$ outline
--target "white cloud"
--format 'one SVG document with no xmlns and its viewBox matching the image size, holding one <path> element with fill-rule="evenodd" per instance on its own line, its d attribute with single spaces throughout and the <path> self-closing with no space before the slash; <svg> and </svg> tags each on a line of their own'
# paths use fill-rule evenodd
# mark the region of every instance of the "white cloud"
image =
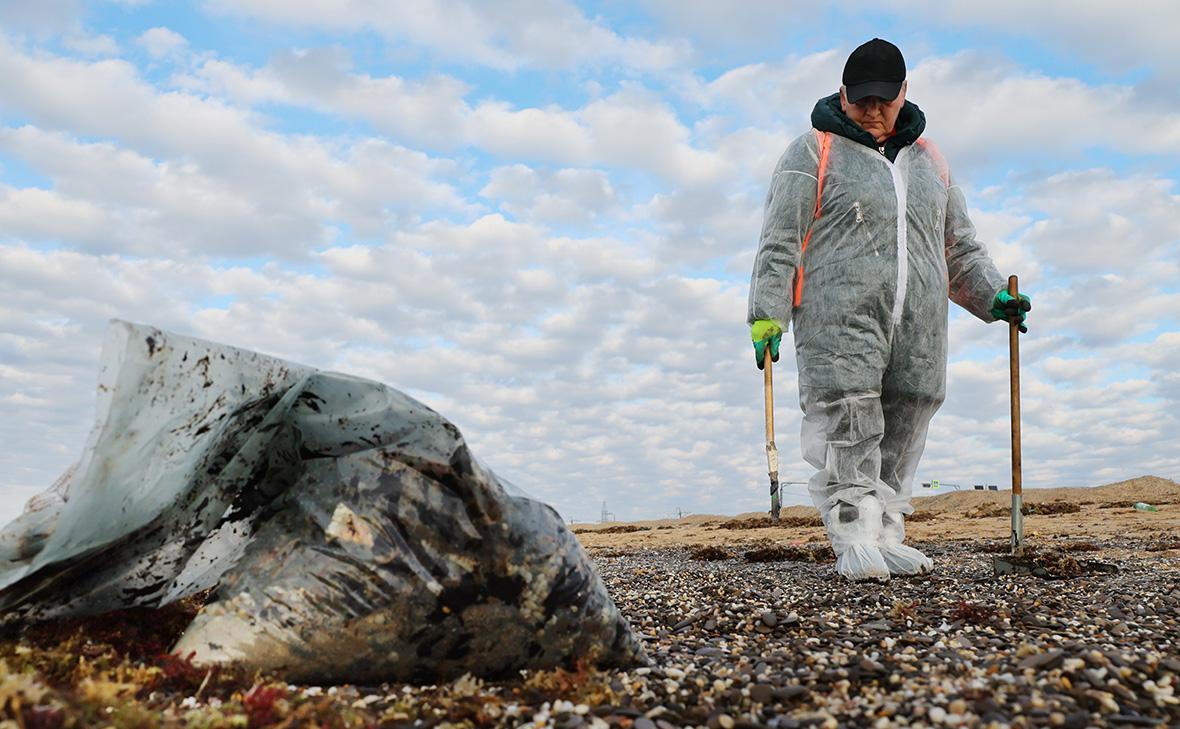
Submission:
<svg viewBox="0 0 1180 729">
<path fill-rule="evenodd" d="M 1051 0 L 1029 3 L 1018 0 L 995 0 L 985 3 L 946 3 L 935 0 L 888 0 L 883 6 L 914 17 L 921 17 L 925 23 L 944 24 L 976 31 L 983 30 L 1033 38 L 1071 56 L 1084 63 L 1105 62 L 1122 71 L 1134 70 L 1149 62 L 1162 71 L 1168 71 L 1175 53 L 1175 26 L 1180 20 L 1180 7 L 1169 0 L 1133 0 L 1118 3 L 1078 2 L 1071 0 Z"/>
<path fill-rule="evenodd" d="M 605 171 L 580 169 L 536 170 L 520 164 L 492 169 L 489 182 L 480 192 L 481 196 L 498 201 L 502 209 L 522 219 L 558 225 L 586 225 L 617 204 L 617 196 Z"/>
<path fill-rule="evenodd" d="M 386 134 L 415 143 L 450 149 L 471 145 L 502 158 L 535 160 L 582 167 L 592 160 L 620 167 L 634 168 L 687 184 L 714 182 L 733 171 L 733 166 L 715 152 L 700 148 L 693 141 L 693 130 L 680 120 L 673 108 L 653 92 L 633 84 L 572 111 L 553 106 L 518 108 L 500 100 L 484 100 L 471 107 L 464 98 L 470 89 L 451 77 L 436 77 L 424 82 L 411 82 L 395 76 L 377 77 L 349 72 L 349 60 L 339 49 L 319 49 L 281 55 L 261 70 L 251 71 L 219 61 L 207 61 L 194 75 L 178 80 L 186 88 L 223 94 L 244 103 L 279 102 L 369 122 Z"/>
<path fill-rule="evenodd" d="M 460 0 L 417 0 L 393 4 L 374 4 L 360 0 L 329 2 L 325 0 L 301 0 L 295 2 L 272 0 L 209 0 L 205 6 L 218 13 L 252 17 L 277 24 L 349 32 L 373 30 L 391 41 L 404 41 L 451 59 L 469 61 L 499 69 L 527 67 L 551 67 L 568 68 L 584 64 L 614 64 L 643 69 L 668 68 L 683 59 L 687 50 L 683 44 L 660 42 L 620 35 L 602 24 L 586 17 L 574 4 L 558 0 L 524 0 L 496 3 L 473 3 Z"/>
<path fill-rule="evenodd" d="M 811 21 L 823 11 L 821 3 L 782 2 L 778 0 L 745 0 L 740 3 L 720 3 L 709 0 L 644 0 L 640 4 L 662 24 L 678 32 L 691 36 L 695 42 L 705 45 L 746 46 L 753 44 L 764 44 L 782 37 L 786 29 L 803 25 Z"/>
<path fill-rule="evenodd" d="M 499 156 L 539 159 L 569 164 L 586 164 L 595 158 L 597 142 L 593 133 L 576 114 L 554 108 L 541 109 L 533 108 L 516 109 L 505 103 L 496 101 L 485 101 L 472 110 L 465 123 L 466 135 L 470 142 Z"/>
<path fill-rule="evenodd" d="M 1124 85 L 1092 86 L 1076 78 L 1055 77 L 1016 68 L 1000 60 L 969 51 L 948 57 L 926 59 L 910 71 L 908 98 L 919 104 L 926 113 L 930 135 L 944 149 L 953 169 L 1021 156 L 1041 162 L 1047 158 L 1081 158 L 1088 148 L 1101 148 L 1137 155 L 1180 155 L 1180 109 L 1158 111 L 1136 103 L 1136 88 Z"/>
<path fill-rule="evenodd" d="M 835 50 L 826 50 L 804 56 L 792 56 L 777 62 L 764 62 L 733 68 L 710 81 L 694 80 L 681 89 L 683 94 L 708 108 L 730 110 L 735 107 L 743 112 L 745 117 L 764 125 L 781 120 L 801 132 L 808 128 L 811 111 L 817 99 L 831 94 L 838 90 L 845 58 L 843 53 Z"/>
<path fill-rule="evenodd" d="M 48 34 L 76 30 L 79 26 L 82 13 L 82 3 L 78 0 L 40 0 L 36 2 L 15 1 L 0 2 L 0 26 L 9 32 L 30 32 L 34 34 Z"/>
<path fill-rule="evenodd" d="M 62 41 L 64 47 L 85 56 L 113 56 L 118 54 L 120 50 L 118 43 L 111 37 L 106 35 L 91 35 L 79 33 L 65 36 Z"/>
<path fill-rule="evenodd" d="M 726 166 L 716 153 L 695 148 L 691 142 L 691 131 L 678 118 L 672 107 L 652 93 L 640 88 L 627 88 L 618 93 L 603 99 L 592 101 L 577 114 L 593 132 L 596 157 L 609 164 L 641 166 L 665 177 L 685 183 L 693 183 L 718 179 Z"/>
<path fill-rule="evenodd" d="M 1142 271 L 1155 266 L 1160 259 L 1174 254 L 1180 242 L 1180 196 L 1173 191 L 1174 183 L 1169 179 L 1119 176 L 1106 168 L 1057 173 L 1045 179 L 1025 181 L 1020 204 L 1027 209 L 1039 211 L 1044 217 L 1030 225 L 1025 242 L 1055 271 L 1076 274 L 1099 271 L 1125 273 Z"/>
<path fill-rule="evenodd" d="M 137 39 L 137 43 L 146 50 L 150 57 L 158 60 L 173 55 L 187 46 L 187 40 L 181 35 L 172 30 L 165 27 L 153 27 L 143 32 Z"/>
<path fill-rule="evenodd" d="M 27 113 L 47 124 L 119 140 L 85 144 L 31 126 L 0 131 L 0 148 L 55 178 L 54 190 L 7 190 L 0 210 L 10 236 L 32 240 L 72 239 L 94 250 L 198 252 L 225 256 L 265 253 L 297 257 L 331 239 L 331 224 L 347 224 L 362 236 L 379 236 L 429 210 L 463 208 L 452 186 L 430 179 L 452 168 L 450 163 L 377 140 L 361 140 L 348 144 L 303 137 L 286 137 L 259 129 L 253 118 L 218 103 L 184 95 L 155 93 L 123 62 L 79 63 L 57 59 L 35 60 L 0 45 L 0 61 L 33 75 L 44 87 L 29 86 L 8 98 L 11 111 Z M 159 127 L 144 124 L 141 116 L 120 114 L 119 104 L 134 105 L 145 116 L 159 120 Z M 52 96 L 54 88 L 83 95 L 73 102 Z M 119 146 L 120 141 L 142 149 L 147 155 Z"/>
</svg>

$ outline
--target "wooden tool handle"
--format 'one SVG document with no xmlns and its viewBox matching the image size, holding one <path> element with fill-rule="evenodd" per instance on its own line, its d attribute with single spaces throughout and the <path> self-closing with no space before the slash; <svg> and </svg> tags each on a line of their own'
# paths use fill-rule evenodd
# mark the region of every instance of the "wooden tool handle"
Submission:
<svg viewBox="0 0 1180 729">
<path fill-rule="evenodd" d="M 1009 321 L 1010 377 L 1012 463 L 1012 486 L 1014 494 L 1022 494 L 1021 430 L 1019 356 L 1019 317 L 1015 317 Z M 1017 275 L 1010 275 L 1008 281 L 1008 294 L 1019 299 Z"/>
<path fill-rule="evenodd" d="M 767 442 L 774 442 L 774 413 L 773 392 L 772 357 L 769 344 L 768 343 L 764 351 L 763 367 L 764 377 L 765 425 Z"/>
<path fill-rule="evenodd" d="M 1022 476 L 1021 433 L 1019 362 L 1019 339 L 1021 318 L 1018 314 L 1009 320 L 1011 432 L 1012 483 L 1011 528 L 1011 552 L 1019 557 L 1024 551 Z M 1010 275 L 1008 281 L 1008 293 L 1015 298 L 1019 299 L 1017 275 Z"/>
<path fill-rule="evenodd" d="M 778 454 L 774 439 L 774 418 L 773 377 L 772 372 L 773 364 L 771 350 L 768 342 L 763 359 L 765 416 L 766 436 L 766 449 L 771 501 L 771 519 L 778 522 L 780 515 L 780 500 L 778 476 Z"/>
</svg>

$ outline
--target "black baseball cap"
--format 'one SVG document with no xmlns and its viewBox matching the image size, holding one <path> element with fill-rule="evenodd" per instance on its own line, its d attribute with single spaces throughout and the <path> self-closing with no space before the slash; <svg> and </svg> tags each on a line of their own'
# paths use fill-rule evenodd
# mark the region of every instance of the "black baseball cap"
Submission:
<svg viewBox="0 0 1180 729">
<path fill-rule="evenodd" d="M 876 96 L 890 101 L 896 98 L 906 77 L 905 63 L 901 51 L 893 44 L 878 38 L 874 38 L 855 49 L 849 57 L 843 71 L 842 83 L 845 87 L 848 102 L 853 103 L 870 96 Z"/>
</svg>

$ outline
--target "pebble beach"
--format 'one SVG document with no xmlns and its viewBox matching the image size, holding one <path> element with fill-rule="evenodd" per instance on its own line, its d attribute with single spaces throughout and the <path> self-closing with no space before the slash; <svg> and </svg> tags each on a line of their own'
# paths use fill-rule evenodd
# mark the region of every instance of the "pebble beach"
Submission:
<svg viewBox="0 0 1180 729">
<path fill-rule="evenodd" d="M 935 559 L 934 574 L 858 584 L 840 580 L 813 511 L 794 509 L 777 525 L 760 514 L 574 527 L 619 608 L 641 637 L 652 664 L 617 670 L 582 665 L 487 681 L 467 676 L 442 685 L 307 686 L 285 683 L 280 676 L 211 672 L 158 655 L 171 623 L 179 630 L 190 617 L 177 607 L 145 621 L 143 615 L 58 626 L 0 640 L 0 718 L 21 727 L 125 726 L 542 727 L 609 729 L 856 727 L 1027 727 L 1180 726 L 1180 502 L 1180 486 L 1157 478 L 1135 484 L 1034 495 L 1026 525 L 1045 575 L 995 575 L 992 559 L 1007 552 L 1004 518 L 979 505 L 996 495 L 952 495 L 924 509 L 935 516 L 914 522 L 910 542 Z M 1135 511 L 1125 500 L 1151 497 L 1160 505 L 1154 514 Z M 1082 502 L 1077 509 L 1042 505 Z"/>
</svg>

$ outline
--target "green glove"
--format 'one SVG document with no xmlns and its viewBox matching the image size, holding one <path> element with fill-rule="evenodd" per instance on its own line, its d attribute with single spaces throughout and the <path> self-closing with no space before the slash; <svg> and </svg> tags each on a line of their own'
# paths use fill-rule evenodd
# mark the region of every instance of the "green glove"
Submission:
<svg viewBox="0 0 1180 729">
<path fill-rule="evenodd" d="M 1020 293 L 1017 298 L 1008 293 L 1007 289 L 1000 289 L 994 297 L 991 313 L 997 320 L 1011 321 L 1019 315 L 1019 331 L 1023 333 L 1027 332 L 1024 322 L 1031 307 L 1030 296 Z"/>
<path fill-rule="evenodd" d="M 782 329 L 779 324 L 772 320 L 757 320 L 751 326 L 751 337 L 755 352 L 756 365 L 760 370 L 764 368 L 764 361 L 766 348 L 769 343 L 772 362 L 778 362 L 782 333 Z"/>
</svg>

